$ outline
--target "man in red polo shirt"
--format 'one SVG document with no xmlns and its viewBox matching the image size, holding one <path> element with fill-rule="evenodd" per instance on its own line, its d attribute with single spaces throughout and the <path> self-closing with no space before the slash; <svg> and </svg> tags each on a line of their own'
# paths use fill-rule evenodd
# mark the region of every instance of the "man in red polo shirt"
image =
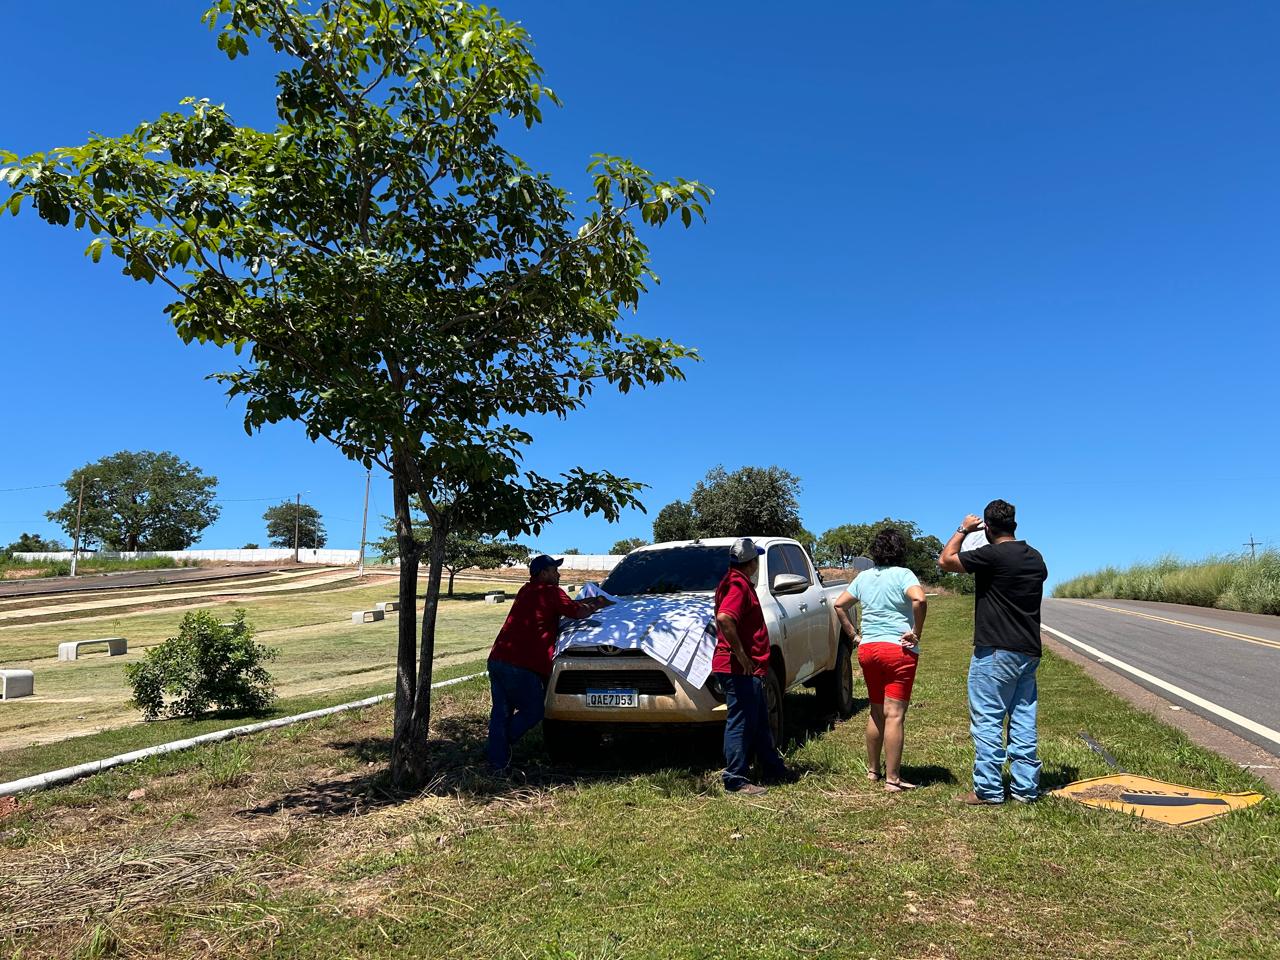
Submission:
<svg viewBox="0 0 1280 960">
<path fill-rule="evenodd" d="M 725 768 L 722 777 L 726 791 L 751 796 L 763 795 L 768 789 L 751 779 L 751 761 L 755 758 L 763 781 L 788 782 L 795 778 L 786 767 L 774 743 L 770 727 L 764 681 L 769 666 L 770 648 L 768 632 L 754 582 L 759 566 L 759 556 L 765 552 L 749 538 L 740 538 L 730 547 L 729 568 L 715 593 L 715 616 L 718 636 L 711 667 L 725 693 L 727 712 L 724 738 Z"/>
<path fill-rule="evenodd" d="M 488 733 L 487 758 L 494 770 L 504 770 L 510 762 L 511 745 L 543 719 L 546 685 L 550 676 L 556 638 L 562 616 L 581 620 L 610 602 L 602 596 L 574 602 L 559 585 L 561 560 L 540 554 L 529 563 L 530 579 L 519 591 L 492 648 L 488 661 L 488 671 L 491 684 L 492 707 Z"/>
</svg>

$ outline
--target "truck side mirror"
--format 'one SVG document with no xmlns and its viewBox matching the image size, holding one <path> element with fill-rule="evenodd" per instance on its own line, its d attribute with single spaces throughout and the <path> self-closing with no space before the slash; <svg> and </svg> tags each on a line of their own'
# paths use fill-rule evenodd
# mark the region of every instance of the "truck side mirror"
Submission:
<svg viewBox="0 0 1280 960">
<path fill-rule="evenodd" d="M 776 595 L 787 595 L 801 593 L 808 589 L 809 583 L 807 578 L 796 574 L 787 573 L 776 575 L 772 582 L 772 593 Z"/>
</svg>

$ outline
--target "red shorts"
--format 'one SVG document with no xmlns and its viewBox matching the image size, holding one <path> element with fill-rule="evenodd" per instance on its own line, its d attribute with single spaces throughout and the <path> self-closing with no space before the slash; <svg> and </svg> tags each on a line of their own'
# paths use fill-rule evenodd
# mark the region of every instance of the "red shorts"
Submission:
<svg viewBox="0 0 1280 960">
<path fill-rule="evenodd" d="M 876 642 L 859 644 L 858 659 L 866 683 L 870 703 L 882 704 L 886 696 L 909 703 L 918 663 L 918 656 L 907 651 L 897 642 Z"/>
</svg>

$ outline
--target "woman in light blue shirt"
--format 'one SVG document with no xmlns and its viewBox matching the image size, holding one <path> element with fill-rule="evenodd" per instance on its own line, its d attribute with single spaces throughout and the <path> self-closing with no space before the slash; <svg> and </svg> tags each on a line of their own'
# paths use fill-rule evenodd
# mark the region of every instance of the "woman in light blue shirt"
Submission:
<svg viewBox="0 0 1280 960">
<path fill-rule="evenodd" d="M 866 734 L 868 780 L 878 782 L 881 778 L 879 761 L 884 754 L 884 790 L 897 793 L 916 786 L 900 778 L 905 719 L 918 661 L 920 639 L 926 616 L 927 600 L 916 576 L 904 566 L 908 541 L 897 528 L 887 527 L 877 534 L 868 552 L 876 567 L 859 573 L 835 603 L 836 613 L 848 636 L 858 635 L 848 613 L 854 602 L 860 604 L 862 629 L 857 655 L 867 686 L 870 705 Z"/>
</svg>

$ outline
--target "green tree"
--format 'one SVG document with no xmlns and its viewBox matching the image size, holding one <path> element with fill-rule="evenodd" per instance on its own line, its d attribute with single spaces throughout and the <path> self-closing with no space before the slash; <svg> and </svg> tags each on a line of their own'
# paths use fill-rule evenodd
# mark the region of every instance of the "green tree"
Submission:
<svg viewBox="0 0 1280 960">
<path fill-rule="evenodd" d="M 241 549 L 246 550 L 255 550 L 260 549 L 259 544 L 255 542 L 248 542 L 243 545 Z"/>
<path fill-rule="evenodd" d="M 448 575 L 447 596 L 453 597 L 456 574 L 464 570 L 473 568 L 494 569 L 522 562 L 529 556 L 529 549 L 519 543 L 480 533 L 451 529 L 446 538 L 443 565 Z M 384 561 L 398 562 L 400 545 L 396 534 L 397 522 L 395 517 L 384 517 L 385 537 L 371 544 Z M 430 525 L 421 509 L 414 511 L 415 535 L 420 551 L 430 544 Z"/>
<path fill-rule="evenodd" d="M 904 565 L 913 571 L 921 582 L 933 585 L 944 585 L 961 592 L 972 592 L 972 578 L 967 575 L 947 574 L 938 567 L 937 558 L 944 545 L 936 536 L 923 534 L 916 522 L 889 518 L 870 523 L 844 524 L 829 529 L 818 538 L 817 560 L 821 565 L 848 568 L 856 557 L 868 556 L 871 544 L 877 534 L 886 527 L 893 526 L 900 530 L 909 543 Z"/>
<path fill-rule="evenodd" d="M 319 549 L 325 546 L 327 539 L 320 512 L 311 505 L 294 501 L 285 501 L 267 509 L 263 515 L 270 544 L 275 548 L 295 548 L 295 522 L 297 533 L 297 547 L 304 549 Z"/>
<path fill-rule="evenodd" d="M 865 556 L 871 540 L 871 524 L 842 524 L 826 531 L 818 538 L 816 560 L 820 565 L 845 568 L 849 567 L 854 559 L 860 556 Z"/>
<path fill-rule="evenodd" d="M 5 552 L 10 554 L 20 552 L 62 552 L 67 548 L 59 541 L 51 539 L 47 540 L 38 535 L 22 532 L 17 540 L 5 547 Z"/>
<path fill-rule="evenodd" d="M 801 539 L 805 534 L 799 515 L 798 495 L 800 488 L 799 477 L 780 467 L 744 467 L 731 473 L 718 465 L 696 484 L 686 508 L 680 501 L 666 506 L 655 521 L 655 539 L 659 539 L 659 521 L 664 535 L 689 519 L 693 537 L 781 536 Z"/>
<path fill-rule="evenodd" d="M 610 555 L 625 555 L 639 547 L 647 545 L 648 541 L 638 537 L 619 539 L 613 546 L 610 551 Z"/>
<path fill-rule="evenodd" d="M 695 539 L 698 533 L 692 505 L 685 501 L 674 501 L 661 509 L 655 517 L 653 524 L 653 542 L 658 543 Z"/>
<path fill-rule="evenodd" d="M 74 537 L 80 491 L 83 479 L 82 544 L 101 544 L 105 549 L 114 551 L 183 550 L 198 540 L 201 532 L 218 518 L 221 509 L 214 503 L 217 480 L 169 452 L 122 451 L 76 469 L 63 484 L 68 499 L 61 507 L 45 515 Z"/>
<path fill-rule="evenodd" d="M 574 556 L 581 555 L 582 551 L 578 548 L 574 547 L 570 547 L 562 551 L 561 556 Z"/>
<path fill-rule="evenodd" d="M 397 785 L 419 785 L 429 779 L 427 741 L 437 611 L 449 532 L 455 528 L 516 536 L 538 532 L 552 516 L 574 510 L 615 520 L 622 509 L 639 505 L 637 481 L 578 466 L 549 478 L 522 466 L 530 435 L 518 425 L 523 417 L 578 411 L 601 383 L 623 391 L 676 378 L 696 353 L 670 341 L 623 331 L 620 314 L 635 308 L 653 275 L 638 228 L 700 217 L 711 192 L 696 181 L 661 181 L 629 160 L 597 154 L 589 167 L 592 188 L 579 202 L 499 142 L 541 122 L 543 106 L 560 102 L 543 83 L 526 31 L 491 8 L 454 0 L 216 0 L 204 18 L 231 59 L 264 42 L 278 58 L 277 127 L 268 131 L 237 125 L 222 106 L 196 99 L 126 134 L 22 158 L 5 154 L 12 214 L 28 200 L 48 223 L 88 228 L 97 235 L 87 252 L 96 261 L 107 251 L 123 262 L 125 275 L 171 288 L 169 315 L 183 340 L 234 347 L 242 359 L 239 368 L 217 375 L 232 396 L 244 399 L 247 430 L 292 418 L 366 467 L 376 464 L 390 474 L 401 562 L 392 774 Z M 414 536 L 410 498 L 423 502 L 432 535 L 423 549 Z M 429 568 L 419 636 L 414 602 L 420 558 Z"/>
</svg>

